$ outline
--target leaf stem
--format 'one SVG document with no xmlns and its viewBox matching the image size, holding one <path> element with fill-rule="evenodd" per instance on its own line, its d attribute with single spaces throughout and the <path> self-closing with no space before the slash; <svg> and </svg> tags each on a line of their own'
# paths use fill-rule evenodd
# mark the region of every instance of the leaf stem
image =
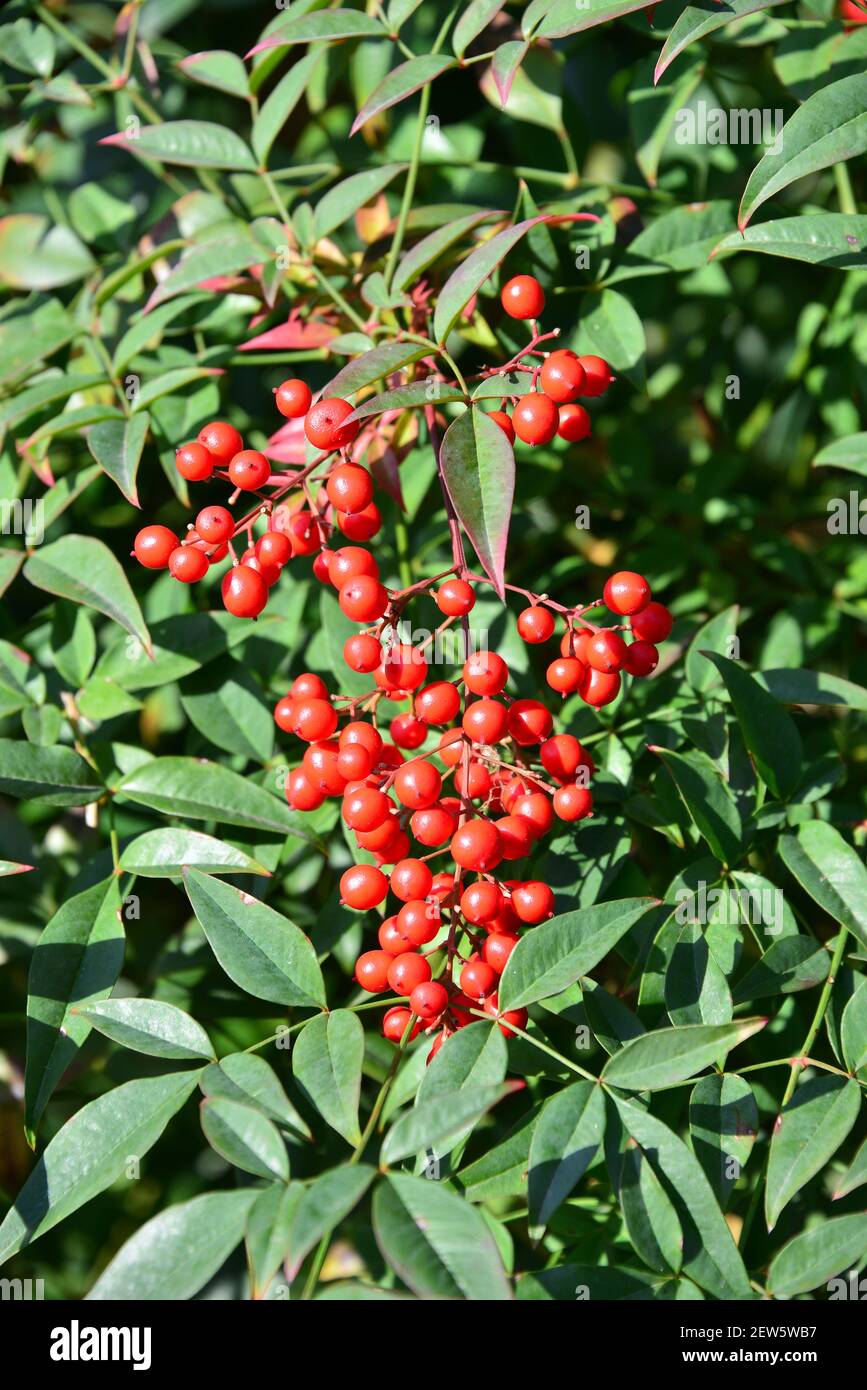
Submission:
<svg viewBox="0 0 867 1390">
<path fill-rule="evenodd" d="M 386 284 L 386 289 L 390 291 L 398 257 L 400 253 L 415 192 L 428 113 L 430 108 L 431 92 L 431 83 L 422 88 L 414 143 L 396 228 L 383 273 Z"/>
</svg>

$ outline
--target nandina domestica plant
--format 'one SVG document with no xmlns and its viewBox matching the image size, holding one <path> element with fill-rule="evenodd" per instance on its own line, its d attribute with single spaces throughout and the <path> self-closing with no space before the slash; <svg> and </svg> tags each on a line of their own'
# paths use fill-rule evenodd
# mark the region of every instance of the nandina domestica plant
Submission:
<svg viewBox="0 0 867 1390">
<path fill-rule="evenodd" d="M 829 1300 L 866 1254 L 864 1088 L 867 1083 L 863 623 L 866 596 L 860 499 L 836 479 L 864 472 L 863 193 L 847 162 L 864 147 L 866 30 L 848 0 L 837 16 L 775 8 L 542 2 L 237 5 L 182 14 L 150 0 L 120 8 L 12 4 L 1 53 L 22 118 L 3 146 L 12 171 L 0 226 L 2 483 L 0 745 L 3 918 L 1 1256 L 12 1279 L 43 1279 L 50 1298 L 716 1301 Z M 772 73 L 777 130 L 731 122 Z M 725 140 L 698 133 L 718 89 L 738 96 Z"/>
</svg>

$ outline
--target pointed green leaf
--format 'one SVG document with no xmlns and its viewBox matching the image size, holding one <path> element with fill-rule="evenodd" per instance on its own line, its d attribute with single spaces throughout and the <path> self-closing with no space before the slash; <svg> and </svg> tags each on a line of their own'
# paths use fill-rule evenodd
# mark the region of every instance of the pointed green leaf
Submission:
<svg viewBox="0 0 867 1390">
<path fill-rule="evenodd" d="M 693 1150 L 705 1173 L 721 1206 L 725 1208 L 738 1176 L 749 1158 L 757 1135 L 759 1118 L 754 1094 L 748 1082 L 736 1074 L 705 1076 L 692 1090 L 689 1105 L 689 1125 Z"/>
<path fill-rule="evenodd" d="M 127 872 L 150 878 L 179 877 L 185 868 L 196 868 L 213 874 L 226 873 L 247 873 L 269 876 L 269 871 L 243 851 L 220 840 L 197 831 L 168 826 L 146 832 L 137 837 L 123 849 L 120 860 L 122 868 Z"/>
<path fill-rule="evenodd" d="M 648 1033 L 634 1039 L 607 1060 L 602 1073 L 602 1082 L 620 1088 L 634 1090 L 655 1090 L 687 1079 L 716 1061 L 720 1056 L 761 1030 L 768 1023 L 766 1018 L 740 1020 L 720 1025 L 691 1025 L 663 1029 Z"/>
<path fill-rule="evenodd" d="M 799 733 L 791 718 L 779 703 L 760 686 L 754 677 L 733 661 L 716 653 L 708 652 L 707 657 L 719 671 L 727 688 L 746 746 L 758 773 L 776 798 L 785 800 L 794 788 L 800 775 L 802 747 Z"/>
<path fill-rule="evenodd" d="M 313 1139 L 310 1129 L 286 1094 L 276 1073 L 264 1058 L 254 1053 L 241 1052 L 228 1055 L 205 1069 L 200 1078 L 201 1089 L 207 1097 L 221 1096 L 250 1105 L 281 1125 L 294 1130 L 308 1139 Z"/>
<path fill-rule="evenodd" d="M 385 1261 L 418 1297 L 463 1299 L 473 1301 L 501 1301 L 510 1299 L 511 1292 L 495 1242 L 481 1214 L 463 1198 L 431 1181 L 393 1172 L 375 1191 L 373 1205 L 373 1224 L 376 1240 Z"/>
<path fill-rule="evenodd" d="M 222 823 L 270 833 L 298 834 L 298 821 L 284 800 L 227 767 L 203 758 L 165 757 L 155 759 L 139 767 L 121 779 L 116 788 L 118 794 L 136 803 L 167 814 L 195 820 L 216 820 Z"/>
<path fill-rule="evenodd" d="M 163 1001 L 141 998 L 118 998 L 78 1005 L 74 1011 L 100 1032 L 124 1047 L 153 1056 L 170 1059 L 208 1061 L 214 1059 L 214 1050 L 206 1032 L 191 1016 L 176 1006 Z"/>
<path fill-rule="evenodd" d="M 529 1206 L 531 1227 L 544 1227 L 569 1195 L 592 1161 L 603 1138 L 605 1122 L 605 1106 L 601 1088 L 588 1081 L 579 1081 L 556 1094 L 544 1105 L 533 1133 L 529 1156 Z"/>
<path fill-rule="evenodd" d="M 150 634 L 123 568 L 104 542 L 92 537 L 68 534 L 56 541 L 41 547 L 30 555 L 24 567 L 24 577 L 36 587 L 63 598 L 91 607 L 118 623 L 150 649 Z"/>
<path fill-rule="evenodd" d="M 738 860 L 742 852 L 742 828 L 740 815 L 731 790 L 710 758 L 699 750 L 677 753 L 655 745 L 651 750 L 659 756 L 670 773 L 692 821 L 715 855 L 724 866 L 730 866 Z"/>
<path fill-rule="evenodd" d="M 830 1219 L 797 1235 L 778 1251 L 771 1262 L 768 1274 L 767 1289 L 775 1297 L 793 1297 L 827 1285 L 829 1280 L 851 1267 L 858 1269 L 867 1251 L 867 1213 L 858 1213 Z"/>
<path fill-rule="evenodd" d="M 475 1125 L 484 1114 L 506 1096 L 523 1087 L 523 1081 L 513 1081 L 494 1086 L 468 1087 L 421 1101 L 397 1119 L 387 1134 L 381 1150 L 381 1163 L 391 1164 L 411 1155 L 430 1150 L 443 1154 L 449 1152 Z"/>
<path fill-rule="evenodd" d="M 147 411 L 142 412 L 122 420 L 110 420 L 95 424 L 87 432 L 87 442 L 90 453 L 103 470 L 117 485 L 124 497 L 134 506 L 139 506 L 136 480 L 141 457 L 150 422 Z"/>
<path fill-rule="evenodd" d="M 331 1230 L 355 1208 L 376 1176 L 376 1170 L 368 1166 L 359 1164 L 343 1166 L 322 1174 L 304 1188 L 301 1198 L 293 1207 L 291 1219 L 286 1234 L 287 1275 L 293 1282 L 306 1256 L 320 1238 Z"/>
<path fill-rule="evenodd" d="M 293 1075 L 309 1102 L 350 1145 L 356 1145 L 361 1139 L 358 1114 L 364 1046 L 364 1032 L 357 1014 L 340 1009 L 313 1019 L 300 1033 L 293 1052 Z"/>
<path fill-rule="evenodd" d="M 63 746 L 37 746 L 25 741 L 0 738 L 0 792 L 6 795 L 58 806 L 81 806 L 97 800 L 104 794 L 104 788 L 97 783 L 97 774 L 84 759 L 71 749 Z"/>
<path fill-rule="evenodd" d="M 351 175 L 334 186 L 319 200 L 314 213 L 315 233 L 317 238 L 326 237 L 351 218 L 358 209 L 374 199 L 405 167 L 401 164 L 390 164 L 370 169 Z"/>
<path fill-rule="evenodd" d="M 768 1229 L 773 1229 L 781 1213 L 798 1191 L 825 1166 L 848 1135 L 858 1116 L 861 1098 L 858 1082 L 833 1075 L 823 1074 L 801 1083 L 777 1119 L 771 1139 L 765 1193 L 765 1211 Z"/>
<path fill-rule="evenodd" d="M 275 1125 L 260 1110 L 221 1096 L 203 1100 L 200 1110 L 202 1129 L 211 1146 L 231 1164 L 257 1176 L 273 1180 L 289 1181 L 289 1164 L 285 1145 Z"/>
<path fill-rule="evenodd" d="M 229 126 L 206 121 L 182 119 L 138 128 L 134 134 L 124 132 L 103 138 L 99 143 L 125 149 L 138 156 L 170 164 L 193 167 L 253 172 L 256 168 L 256 161 L 248 146 Z"/>
<path fill-rule="evenodd" d="M 824 911 L 853 933 L 863 946 L 867 946 L 867 870 L 857 853 L 834 827 L 823 821 L 813 820 L 800 826 L 797 837 L 786 835 L 780 837 L 778 849 L 783 862 L 804 889 Z"/>
</svg>

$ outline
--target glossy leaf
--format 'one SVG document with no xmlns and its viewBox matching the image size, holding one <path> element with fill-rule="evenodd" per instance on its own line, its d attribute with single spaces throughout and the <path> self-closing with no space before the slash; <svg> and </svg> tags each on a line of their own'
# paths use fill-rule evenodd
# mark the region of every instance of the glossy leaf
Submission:
<svg viewBox="0 0 867 1390">
<path fill-rule="evenodd" d="M 124 848 L 121 855 L 121 867 L 128 872 L 148 878 L 179 877 L 185 868 L 195 868 L 212 873 L 246 873 L 269 876 L 269 871 L 250 856 L 236 847 L 214 837 L 195 831 L 174 827 L 163 827 L 146 832 L 137 837 Z"/>
<path fill-rule="evenodd" d="M 270 833 L 295 835 L 299 833 L 298 822 L 284 801 L 250 780 L 217 763 L 204 759 L 167 757 L 157 758 L 133 771 L 118 783 L 117 793 L 130 801 L 170 815 L 197 820 L 216 820 L 222 823 Z"/>
<path fill-rule="evenodd" d="M 857 1269 L 867 1253 L 867 1213 L 858 1213 L 830 1219 L 813 1229 L 799 1233 L 776 1253 L 768 1272 L 767 1290 L 775 1297 L 793 1297 L 827 1285 L 829 1280 L 851 1267 Z"/>
<path fill-rule="evenodd" d="M 841 269 L 863 268 L 867 262 L 867 217 L 832 212 L 772 220 L 747 226 L 724 237 L 714 248 L 713 256 L 738 251 L 748 251 L 785 258 L 813 265 Z"/>
<path fill-rule="evenodd" d="M 839 467 L 863 476 L 867 475 L 867 432 L 859 432 L 834 441 L 820 450 L 813 461 L 814 467 Z"/>
<path fill-rule="evenodd" d="M 276 85 L 262 104 L 253 122 L 251 141 L 254 152 L 261 164 L 266 165 L 273 145 L 286 122 L 303 96 L 306 88 L 323 55 L 321 50 L 314 48 L 290 68 Z"/>
<path fill-rule="evenodd" d="M 390 164 L 351 175 L 330 189 L 318 202 L 314 215 L 315 233 L 318 238 L 326 237 L 352 217 L 357 210 L 380 194 L 404 167 L 399 164 Z"/>
<path fill-rule="evenodd" d="M 277 47 L 284 47 L 295 44 L 349 38 L 386 37 L 385 30 L 377 20 L 359 11 L 344 9 L 338 9 L 292 19 L 283 30 L 279 30 L 256 45 L 246 56 L 250 57 L 260 52 Z"/>
<path fill-rule="evenodd" d="M 500 1008 L 508 1011 L 557 994 L 588 972 L 613 949 L 621 938 L 655 904 L 652 898 L 633 898 L 606 903 L 562 915 L 539 925 L 523 937 L 512 953 L 502 976 L 498 994 Z"/>
<path fill-rule="evenodd" d="M 446 1153 L 473 1128 L 486 1112 L 511 1093 L 523 1086 L 522 1082 L 513 1081 L 494 1086 L 463 1087 L 456 1091 L 417 1101 L 415 1107 L 402 1114 L 391 1127 L 382 1146 L 381 1162 L 391 1164 L 422 1151 L 434 1150 L 441 1154 Z"/>
<path fill-rule="evenodd" d="M 867 870 L 859 856 L 833 826 L 821 821 L 808 821 L 800 827 L 797 836 L 785 835 L 779 840 L 779 852 L 783 862 L 805 891 L 835 920 L 850 930 L 863 946 L 867 946 Z"/>
<path fill-rule="evenodd" d="M 862 1143 L 842 1177 L 836 1181 L 833 1199 L 837 1200 L 847 1195 L 867 1182 L 867 1138 Z"/>
<path fill-rule="evenodd" d="M 274 1070 L 264 1057 L 256 1053 L 238 1052 L 222 1057 L 219 1062 L 205 1068 L 200 1077 L 200 1085 L 205 1097 L 221 1096 L 252 1106 L 280 1125 L 294 1130 L 308 1138 L 312 1138 L 311 1131 L 287 1096 Z"/>
<path fill-rule="evenodd" d="M 533 1133 L 529 1156 L 529 1193 L 530 1225 L 543 1228 L 571 1192 L 595 1156 L 603 1137 L 605 1122 L 604 1098 L 600 1088 L 587 1081 L 579 1081 L 567 1087 L 548 1100 L 541 1113 Z"/>
<path fill-rule="evenodd" d="M 256 162 L 248 146 L 231 128 L 213 122 L 194 120 L 177 120 L 149 126 L 133 127 L 134 134 L 125 132 L 105 137 L 98 143 L 120 147 L 139 156 L 174 165 L 237 171 L 254 171 Z"/>
<path fill-rule="evenodd" d="M 344 398 L 412 363 L 426 355 L 426 349 L 414 343 L 392 342 L 382 344 L 359 356 L 342 368 L 323 390 L 323 397 L 337 396 Z"/>
<path fill-rule="evenodd" d="M 719 1025 L 690 1025 L 669 1028 L 647 1033 L 628 1042 L 623 1048 L 608 1059 L 602 1073 L 602 1080 L 609 1085 L 632 1090 L 654 1090 L 675 1084 L 692 1076 L 714 1062 L 718 1057 L 749 1038 L 766 1025 L 767 1018 L 739 1020 Z"/>
<path fill-rule="evenodd" d="M 10 739 L 0 739 L 0 792 L 6 795 L 58 806 L 82 806 L 99 799 L 105 790 L 97 783 L 97 773 L 84 759 L 71 749 L 63 746 L 38 747 L 28 742 Z"/>
<path fill-rule="evenodd" d="M 445 404 L 452 401 L 465 401 L 466 397 L 458 387 L 451 388 L 437 381 L 423 380 L 405 386 L 397 387 L 366 400 L 356 407 L 351 416 L 347 416 L 347 421 L 366 419 L 387 411 L 416 408 L 420 409 L 426 406 Z"/>
<path fill-rule="evenodd" d="M 840 1037 L 843 1054 L 848 1070 L 852 1073 L 862 1072 L 867 1065 L 867 987 L 867 981 L 862 980 L 843 1010 L 840 1028 Z"/>
<path fill-rule="evenodd" d="M 204 1134 L 211 1146 L 232 1165 L 261 1178 L 288 1181 L 289 1165 L 285 1145 L 275 1125 L 257 1109 L 222 1096 L 217 1096 L 203 1100 L 201 1107 L 201 1121 Z"/>
<path fill-rule="evenodd" d="M 365 102 L 355 119 L 350 134 L 354 135 L 371 119 L 383 111 L 401 102 L 434 80 L 444 72 L 456 65 L 456 61 L 452 56 L 441 54 L 427 54 L 412 58 L 392 70 L 377 86 Z"/>
<path fill-rule="evenodd" d="M 456 1298 L 474 1301 L 505 1301 L 511 1296 L 501 1259 L 486 1223 L 476 1209 L 435 1182 L 392 1172 L 374 1193 L 373 1228 L 383 1259 L 420 1298 Z"/>
<path fill-rule="evenodd" d="M 451 39 L 454 52 L 461 57 L 473 41 L 504 7 L 505 0 L 473 0 L 464 8 L 452 32 Z"/>
<path fill-rule="evenodd" d="M 689 1103 L 689 1125 L 692 1148 L 707 1177 L 722 1208 L 726 1206 L 737 1179 L 749 1158 L 758 1133 L 759 1117 L 754 1093 L 747 1080 L 735 1073 L 702 1078 L 692 1090 Z"/>
<path fill-rule="evenodd" d="M 287 1225 L 286 1238 L 287 1275 L 290 1281 L 294 1281 L 306 1256 L 320 1238 L 346 1217 L 359 1203 L 376 1176 L 376 1170 L 366 1165 L 359 1164 L 342 1166 L 323 1173 L 305 1187 L 299 1200 L 293 1204 L 291 1218 Z"/>
<path fill-rule="evenodd" d="M 146 649 L 150 649 L 150 635 L 139 606 L 123 568 L 105 543 L 93 537 L 68 534 L 55 542 L 42 546 L 29 557 L 23 569 L 24 577 L 37 588 L 92 608 L 116 622 L 141 641 Z"/>
<path fill-rule="evenodd" d="M 169 1059 L 206 1061 L 214 1058 L 213 1047 L 204 1029 L 189 1014 L 167 1002 L 142 998 L 117 998 L 75 1005 L 74 1011 L 98 1031 L 124 1047 L 153 1056 Z"/>
<path fill-rule="evenodd" d="M 246 68 L 240 58 L 234 53 L 228 50 L 211 50 L 194 53 L 181 60 L 178 65 L 186 76 L 197 82 L 220 91 L 246 99 L 248 92 L 248 80 Z"/>
<path fill-rule="evenodd" d="M 791 792 L 798 780 L 801 763 L 801 739 L 795 724 L 774 698 L 762 689 L 754 677 L 728 658 L 710 652 L 706 655 L 720 673 L 727 688 L 747 748 L 758 773 L 774 796 L 784 800 Z"/>
<path fill-rule="evenodd" d="M 677 56 L 692 44 L 738 19 L 766 10 L 784 2 L 784 0 L 727 0 L 724 9 L 710 0 L 705 0 L 704 4 L 687 6 L 677 17 L 667 37 L 654 71 L 654 82 L 658 82 L 664 72 Z"/>
<path fill-rule="evenodd" d="M 788 1104 L 777 1118 L 771 1139 L 765 1193 L 765 1212 L 768 1229 L 773 1229 L 781 1213 L 798 1191 L 823 1168 L 846 1138 L 855 1123 L 861 1103 L 860 1089 L 856 1081 L 824 1073 L 800 1084 Z"/>
<path fill-rule="evenodd" d="M 94 459 L 117 485 L 124 496 L 135 506 L 139 506 L 136 480 L 140 461 L 149 426 L 149 417 L 145 411 L 122 421 L 109 420 L 92 426 L 87 433 L 88 446 Z"/>
<path fill-rule="evenodd" d="M 732 994 L 737 1003 L 778 994 L 782 995 L 816 987 L 826 979 L 830 964 L 830 954 L 812 938 L 800 934 L 786 936 L 771 942 L 763 955 L 740 980 Z"/>
<path fill-rule="evenodd" d="M 742 825 L 736 803 L 729 788 L 710 758 L 700 751 L 679 753 L 655 746 L 652 750 L 659 756 L 669 771 L 686 808 L 696 827 L 715 855 L 724 866 L 730 866 L 740 858 L 742 842 Z"/>
<path fill-rule="evenodd" d="M 243 664 L 232 661 L 206 672 L 196 673 L 183 682 L 181 700 L 188 717 L 205 738 L 221 749 L 263 763 L 272 756 L 274 741 L 274 725 L 273 714 L 261 687 Z"/>
</svg>

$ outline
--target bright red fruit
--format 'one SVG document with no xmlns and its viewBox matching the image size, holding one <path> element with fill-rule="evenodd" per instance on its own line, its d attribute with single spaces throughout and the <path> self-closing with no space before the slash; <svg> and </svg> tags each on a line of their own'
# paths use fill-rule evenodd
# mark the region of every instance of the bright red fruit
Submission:
<svg viewBox="0 0 867 1390">
<path fill-rule="evenodd" d="M 180 474 L 189 481 L 203 481 L 210 477 L 213 472 L 216 460 L 205 446 L 197 441 L 181 446 L 176 452 L 176 466 Z"/>
<path fill-rule="evenodd" d="M 389 970 L 394 958 L 382 950 L 372 950 L 361 955 L 356 962 L 355 977 L 359 985 L 368 992 L 375 993 L 385 992 L 389 985 Z"/>
<path fill-rule="evenodd" d="M 409 1026 L 413 1016 L 411 1009 L 404 1006 L 395 1006 L 386 1011 L 383 1020 L 382 1033 L 384 1037 L 393 1042 L 400 1043 Z M 407 1040 L 410 1041 L 416 1037 L 422 1028 L 422 1021 L 418 1020 L 412 1027 Z"/>
<path fill-rule="evenodd" d="M 540 881 L 525 881 L 512 890 L 511 905 L 516 914 L 523 923 L 535 924 L 552 916 L 554 908 L 554 895 L 552 889 L 546 884 Z"/>
<path fill-rule="evenodd" d="M 502 932 L 489 935 L 484 942 L 482 949 L 483 960 L 495 971 L 497 975 L 501 975 L 513 950 L 518 943 L 519 938 L 509 933 Z"/>
<path fill-rule="evenodd" d="M 344 614 L 355 622 L 373 622 L 384 614 L 388 605 L 388 592 L 379 581 L 367 575 L 360 575 L 342 585 L 338 596 L 340 607 Z"/>
<path fill-rule="evenodd" d="M 614 631 L 602 629 L 593 635 L 587 643 L 586 648 L 588 662 L 594 670 L 608 674 L 618 671 L 622 668 L 626 653 L 626 644 L 621 636 Z"/>
<path fill-rule="evenodd" d="M 195 523 L 195 530 L 199 537 L 210 544 L 221 544 L 232 537 L 234 529 L 234 522 L 231 512 L 223 506 L 214 505 L 203 508 L 197 515 Z"/>
<path fill-rule="evenodd" d="M 557 435 L 568 443 L 577 443 L 590 436 L 592 432 L 592 422 L 589 414 L 584 407 L 576 403 L 569 403 L 561 407 L 559 411 Z"/>
<path fill-rule="evenodd" d="M 134 555 L 142 565 L 150 569 L 161 569 L 167 567 L 171 555 L 179 544 L 178 538 L 169 528 L 159 525 L 150 525 L 140 530 L 136 536 L 134 546 Z"/>
<path fill-rule="evenodd" d="M 463 716 L 462 727 L 467 736 L 475 743 L 483 745 L 495 744 L 506 735 L 509 712 L 504 705 L 494 699 L 482 698 L 469 704 Z"/>
<path fill-rule="evenodd" d="M 572 783 L 558 788 L 554 795 L 553 802 L 553 807 L 556 814 L 560 819 L 571 822 L 582 819 L 590 815 L 593 805 L 593 799 L 590 790 L 586 787 Z"/>
<path fill-rule="evenodd" d="M 649 642 L 641 640 L 632 643 L 627 648 L 623 669 L 629 674 L 636 677 L 645 677 L 651 675 L 658 663 L 659 655 L 657 648 Z"/>
<path fill-rule="evenodd" d="M 175 579 L 187 584 L 196 582 L 204 577 L 209 568 L 210 563 L 204 552 L 195 547 L 178 545 L 169 556 L 168 565 L 169 571 Z"/>
<path fill-rule="evenodd" d="M 588 665 L 578 691 L 581 697 L 589 705 L 598 708 L 611 703 L 618 695 L 621 685 L 621 679 L 618 673 L 603 673 Z"/>
<path fill-rule="evenodd" d="M 342 463 L 331 469 L 326 486 L 326 492 L 329 500 L 335 508 L 348 514 L 360 513 L 371 504 L 373 496 L 373 484 L 369 471 L 359 464 L 349 463 Z"/>
<path fill-rule="evenodd" d="M 538 644 L 547 641 L 553 633 L 555 628 L 555 620 L 549 609 L 539 606 L 531 606 L 522 611 L 517 620 L 518 632 L 525 642 L 532 644 Z"/>
<path fill-rule="evenodd" d="M 270 465 L 266 457 L 258 450 L 248 449 L 235 454 L 228 465 L 229 477 L 234 486 L 243 490 L 252 491 L 262 487 L 270 475 Z"/>
<path fill-rule="evenodd" d="M 356 634 L 347 639 L 343 648 L 343 657 L 349 667 L 358 673 L 372 673 L 379 665 L 382 658 L 382 648 L 378 640 L 372 634 Z"/>
<path fill-rule="evenodd" d="M 585 375 L 584 383 L 580 394 L 585 397 L 596 397 L 602 395 L 608 388 L 614 378 L 609 365 L 605 360 L 595 355 L 583 355 L 579 359 Z"/>
<path fill-rule="evenodd" d="M 490 419 L 496 423 L 507 437 L 510 443 L 514 443 L 515 437 L 515 431 L 510 416 L 504 411 L 495 411 L 490 413 Z"/>
<path fill-rule="evenodd" d="M 470 961 L 463 967 L 460 977 L 460 986 L 463 993 L 473 1000 L 482 1000 L 496 989 L 497 975 L 492 966 L 483 960 Z"/>
<path fill-rule="evenodd" d="M 624 616 L 634 616 L 647 606 L 651 598 L 651 589 L 646 579 L 638 573 L 629 571 L 620 571 L 611 576 L 607 581 L 603 590 L 603 601 L 611 612 Z"/>
<path fill-rule="evenodd" d="M 555 437 L 559 426 L 559 413 L 556 404 L 546 395 L 536 392 L 532 392 L 520 399 L 513 413 L 513 424 L 517 437 L 524 442 L 535 446 L 547 444 Z"/>
<path fill-rule="evenodd" d="M 448 616 L 462 616 L 470 612 L 475 603 L 475 593 L 471 586 L 464 581 L 456 578 L 451 578 L 444 581 L 435 595 L 435 601 L 441 612 Z"/>
<path fill-rule="evenodd" d="M 431 980 L 431 967 L 427 960 L 414 953 L 405 953 L 393 958 L 387 956 L 387 984 L 398 994 L 405 997 L 410 996 L 417 986 Z"/>
<path fill-rule="evenodd" d="M 417 985 L 412 991 L 409 997 L 410 1012 L 428 1023 L 443 1013 L 448 1003 L 448 994 L 443 985 L 434 981 L 427 981 Z"/>
<path fill-rule="evenodd" d="M 545 306 L 545 296 L 541 285 L 535 277 L 528 275 L 519 275 L 510 279 L 501 290 L 501 302 L 504 309 L 510 317 L 521 320 L 535 319 L 540 316 Z"/>
<path fill-rule="evenodd" d="M 350 539 L 356 541 L 368 541 L 378 534 L 382 524 L 382 518 L 379 508 L 373 501 L 363 508 L 352 513 L 336 510 L 336 520 L 340 531 Z"/>
<path fill-rule="evenodd" d="M 275 403 L 279 412 L 285 417 L 291 419 L 301 418 L 309 410 L 312 399 L 312 392 L 305 382 L 299 379 L 288 379 L 275 389 Z"/>
<path fill-rule="evenodd" d="M 510 706 L 508 712 L 508 732 L 516 742 L 524 746 L 529 746 L 548 737 L 553 727 L 553 717 L 548 709 L 538 701 L 530 699 L 515 700 Z"/>
<path fill-rule="evenodd" d="M 465 662 L 462 669 L 463 678 L 468 690 L 477 695 L 492 696 L 499 694 L 505 687 L 509 672 L 505 661 L 496 653 L 484 650 L 473 653 Z"/>
<path fill-rule="evenodd" d="M 487 880 L 480 880 L 479 882 L 471 884 L 464 890 L 460 902 L 460 909 L 466 919 L 474 925 L 481 925 L 492 920 L 501 912 L 503 905 L 503 897 L 501 891 L 497 885 Z"/>
<path fill-rule="evenodd" d="M 528 1018 L 527 1009 L 512 1010 L 500 1013 L 498 1003 L 497 993 L 488 996 L 483 1005 L 484 1011 L 498 1020 L 501 1032 L 508 1037 L 514 1034 L 514 1028 L 525 1030 Z"/>
<path fill-rule="evenodd" d="M 582 392 L 585 380 L 585 372 L 580 360 L 575 353 L 567 349 L 561 349 L 551 353 L 544 363 L 540 376 L 540 384 L 543 392 L 559 405 L 574 401 Z"/>
<path fill-rule="evenodd" d="M 414 706 L 417 717 L 426 724 L 445 724 L 454 719 L 460 709 L 460 695 L 456 686 L 450 681 L 438 681 L 419 691 L 415 698 Z"/>
<path fill-rule="evenodd" d="M 673 626 L 673 618 L 668 609 L 662 603 L 651 601 L 643 609 L 632 617 L 631 622 L 632 633 L 636 638 L 644 640 L 655 645 L 664 640 L 669 636 Z"/>
<path fill-rule="evenodd" d="M 360 422 L 356 420 L 348 425 L 343 423 L 353 412 L 353 406 L 342 398 L 327 398 L 312 406 L 307 413 L 305 421 L 305 431 L 308 441 L 316 448 L 322 450 L 332 450 L 348 446 L 359 432 Z"/>
<path fill-rule="evenodd" d="M 438 799 L 442 784 L 441 776 L 433 764 L 422 759 L 414 759 L 401 766 L 395 775 L 394 790 L 401 804 L 413 810 L 423 809 L 430 806 Z"/>
<path fill-rule="evenodd" d="M 367 910 L 376 906 L 386 898 L 388 889 L 388 881 L 381 870 L 371 865 L 361 864 L 347 869 L 341 877 L 340 884 L 341 899 L 347 906 L 361 910 Z"/>
<path fill-rule="evenodd" d="M 285 532 L 268 530 L 257 541 L 255 547 L 256 556 L 264 564 L 281 566 L 287 563 L 292 554 L 292 542 L 290 538 Z"/>
<path fill-rule="evenodd" d="M 219 465 L 226 467 L 233 456 L 243 448 L 243 441 L 239 432 L 225 421 L 214 421 L 205 425 L 198 434 L 197 440 L 213 457 Z"/>
<path fill-rule="evenodd" d="M 431 888 L 433 876 L 426 863 L 417 859 L 404 859 L 397 863 L 392 870 L 390 878 L 391 891 L 403 902 L 408 902 L 414 899 L 425 899 Z"/>
<path fill-rule="evenodd" d="M 481 819 L 473 819 L 468 821 L 456 831 L 452 838 L 450 847 L 452 856 L 461 867 L 480 872 L 486 872 L 496 867 L 502 856 L 499 831 L 492 822 Z"/>
</svg>

